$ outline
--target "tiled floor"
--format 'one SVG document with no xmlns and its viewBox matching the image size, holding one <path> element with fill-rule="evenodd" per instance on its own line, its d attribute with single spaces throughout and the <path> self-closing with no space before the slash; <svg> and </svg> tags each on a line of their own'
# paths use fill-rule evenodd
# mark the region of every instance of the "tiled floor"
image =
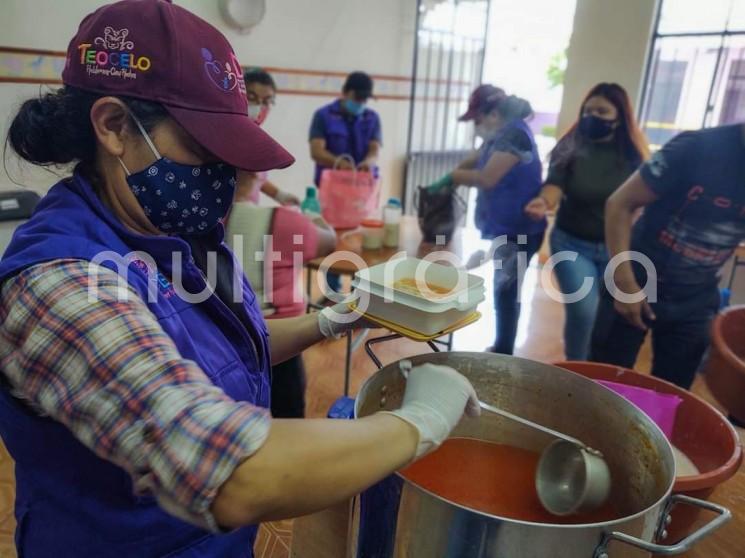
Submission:
<svg viewBox="0 0 745 558">
<path fill-rule="evenodd" d="M 288 558 L 290 553 L 290 547 L 292 536 L 292 521 L 281 521 L 263 525 L 259 533 L 255 546 L 255 554 L 256 558 Z"/>
<path fill-rule="evenodd" d="M 551 299 L 540 285 L 538 267 L 531 267 L 523 288 L 524 305 L 518 334 L 516 355 L 547 362 L 563 359 L 561 336 L 563 313 L 561 304 Z M 305 352 L 305 358 L 308 371 L 308 415 L 312 417 L 324 417 L 332 402 L 342 394 L 344 341 L 322 343 Z M 13 481 L 11 461 L 0 443 L 0 558 L 15 558 L 12 544 L 14 524 L 12 517 Z M 493 312 L 490 297 L 479 307 L 484 315 L 481 321 L 457 333 L 455 339 L 455 350 L 479 351 L 491 344 L 493 332 Z M 263 527 L 256 548 L 257 558 L 288 558 L 290 554 L 291 522 L 281 522 Z M 406 340 L 397 340 L 378 347 L 376 351 L 384 363 L 428 350 L 426 346 Z M 353 357 L 352 393 L 356 393 L 361 383 L 375 371 L 375 366 L 363 350 L 358 350 Z M 649 349 L 645 345 L 636 369 L 649 370 Z M 492 292 L 489 286 L 491 270 L 488 265 L 477 271 L 487 279 L 487 293 Z M 700 378 L 694 387 L 694 391 L 710 399 Z M 735 291 L 745 294 L 745 271 L 741 277 L 743 285 Z M 745 302 L 736 298 L 732 302 Z"/>
</svg>

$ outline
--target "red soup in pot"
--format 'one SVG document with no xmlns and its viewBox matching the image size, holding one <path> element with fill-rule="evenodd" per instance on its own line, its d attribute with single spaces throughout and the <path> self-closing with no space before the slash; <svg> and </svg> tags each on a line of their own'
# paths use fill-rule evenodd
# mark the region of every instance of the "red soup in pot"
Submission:
<svg viewBox="0 0 745 558">
<path fill-rule="evenodd" d="M 401 472 L 404 478 L 445 499 L 473 510 L 498 516 L 530 522 L 561 524 L 584 524 L 605 522 L 619 517 L 618 512 L 608 503 L 599 509 L 590 512 L 560 517 L 547 512 L 540 503 L 535 486 L 535 476 L 540 454 L 535 452 L 515 447 L 467 438 L 447 439 L 438 450 L 409 466 Z"/>
</svg>

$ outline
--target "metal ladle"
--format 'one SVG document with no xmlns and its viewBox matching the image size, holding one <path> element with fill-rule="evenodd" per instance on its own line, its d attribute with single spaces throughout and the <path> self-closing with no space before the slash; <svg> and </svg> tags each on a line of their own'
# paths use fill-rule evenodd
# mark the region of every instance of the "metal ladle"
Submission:
<svg viewBox="0 0 745 558">
<path fill-rule="evenodd" d="M 602 505 L 608 498 L 611 484 L 610 473 L 602 453 L 592 448 L 575 438 L 538 424 L 481 401 L 480 406 L 485 410 L 547 434 L 557 439 L 543 450 L 537 467 L 535 483 L 539 499 L 546 510 L 555 515 L 563 516 L 594 509 Z"/>
<path fill-rule="evenodd" d="M 546 510 L 555 515 L 563 516 L 594 509 L 602 505 L 609 497 L 611 482 L 610 472 L 601 452 L 592 448 L 575 438 L 538 424 L 479 400 L 480 408 L 547 434 L 557 439 L 543 450 L 537 467 L 535 483 L 539 499 Z M 406 379 L 412 367 L 411 361 L 403 360 L 398 364 L 402 374 Z"/>
</svg>

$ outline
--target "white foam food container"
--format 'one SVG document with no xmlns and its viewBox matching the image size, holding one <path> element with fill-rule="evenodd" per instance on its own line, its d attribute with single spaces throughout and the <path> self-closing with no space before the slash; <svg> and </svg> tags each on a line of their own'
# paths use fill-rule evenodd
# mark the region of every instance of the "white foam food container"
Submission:
<svg viewBox="0 0 745 558">
<path fill-rule="evenodd" d="M 444 330 L 471 315 L 485 298 L 484 283 L 482 278 L 455 267 L 414 258 L 398 258 L 357 272 L 352 283 L 358 296 L 357 304 L 360 311 L 425 335 L 433 335 Z M 402 279 L 417 282 L 418 292 L 397 288 L 396 283 Z M 446 294 L 439 291 L 446 288 Z"/>
</svg>

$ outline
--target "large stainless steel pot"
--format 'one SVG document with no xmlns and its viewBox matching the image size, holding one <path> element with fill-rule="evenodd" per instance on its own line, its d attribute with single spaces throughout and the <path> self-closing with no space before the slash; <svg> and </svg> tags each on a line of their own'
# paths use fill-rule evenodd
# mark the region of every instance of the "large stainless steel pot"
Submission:
<svg viewBox="0 0 745 558">
<path fill-rule="evenodd" d="M 671 446 L 656 425 L 634 406 L 599 384 L 563 369 L 523 359 L 486 353 L 449 352 L 421 355 L 411 359 L 416 364 L 428 362 L 453 366 L 472 382 L 482 400 L 582 440 L 605 455 L 613 477 L 612 498 L 622 517 L 615 521 L 585 525 L 551 525 L 512 520 L 464 508 L 431 493 L 400 477 L 394 477 L 363 495 L 362 505 L 358 501 L 351 554 L 360 558 L 594 558 L 645 557 L 652 553 L 670 555 L 685 552 L 698 540 L 730 519 L 730 511 L 711 503 L 686 497 L 671 497 L 675 466 Z M 540 452 L 552 439 L 546 435 L 486 412 L 479 419 L 464 419 L 452 436 L 469 437 L 507 444 Z M 356 399 L 355 416 L 362 417 L 384 409 L 394 409 L 400 406 L 406 382 L 396 362 L 380 370 L 365 383 Z M 664 530 L 671 508 L 677 503 L 700 506 L 718 514 L 714 520 L 681 542 L 668 546 L 656 543 L 666 537 Z"/>
</svg>

